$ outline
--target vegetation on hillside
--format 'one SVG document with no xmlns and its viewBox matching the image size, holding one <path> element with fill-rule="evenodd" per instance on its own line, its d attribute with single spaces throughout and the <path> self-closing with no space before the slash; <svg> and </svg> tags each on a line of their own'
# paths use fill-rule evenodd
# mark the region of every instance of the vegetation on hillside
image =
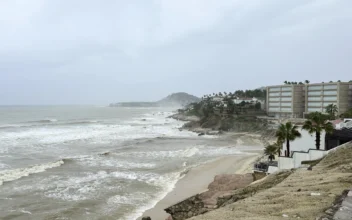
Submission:
<svg viewBox="0 0 352 220">
<path fill-rule="evenodd" d="M 216 97 L 232 98 L 239 97 L 244 98 L 242 97 L 248 98 L 252 98 L 254 97 L 262 100 L 266 99 L 266 90 L 264 89 L 255 89 L 253 90 L 237 90 L 234 92 L 222 92 L 205 95 L 202 98 L 204 99 Z"/>
<path fill-rule="evenodd" d="M 266 91 L 261 89 L 256 89 L 254 90 L 238 90 L 232 93 L 221 92 L 203 96 L 201 101 L 192 103 L 188 105 L 184 109 L 180 109 L 179 112 L 187 116 L 198 116 L 200 119 L 197 126 L 195 121 L 184 126 L 188 128 L 194 127 L 194 128 L 198 127 L 216 129 L 224 131 L 234 130 L 239 131 L 248 131 L 260 127 L 264 123 L 256 123 L 259 121 L 255 116 L 261 115 L 265 116 L 265 112 L 262 108 L 261 100 L 265 99 Z"/>
</svg>

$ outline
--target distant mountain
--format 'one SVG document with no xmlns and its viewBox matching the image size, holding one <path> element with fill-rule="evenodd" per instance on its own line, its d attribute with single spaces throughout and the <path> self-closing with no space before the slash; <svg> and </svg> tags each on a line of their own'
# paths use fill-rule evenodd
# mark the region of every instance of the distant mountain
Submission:
<svg viewBox="0 0 352 220">
<path fill-rule="evenodd" d="M 170 95 L 163 99 L 157 102 L 160 105 L 172 105 L 185 106 L 191 103 L 195 102 L 199 102 L 201 99 L 195 96 L 182 92 L 178 92 L 180 93 L 175 93 Z"/>
<path fill-rule="evenodd" d="M 155 102 L 126 102 L 116 103 L 110 104 L 110 107 L 150 107 L 171 106 L 185 106 L 191 103 L 195 102 L 199 102 L 201 99 L 197 97 L 183 92 L 178 92 L 180 93 L 175 93 L 170 95 L 159 101 Z"/>
</svg>

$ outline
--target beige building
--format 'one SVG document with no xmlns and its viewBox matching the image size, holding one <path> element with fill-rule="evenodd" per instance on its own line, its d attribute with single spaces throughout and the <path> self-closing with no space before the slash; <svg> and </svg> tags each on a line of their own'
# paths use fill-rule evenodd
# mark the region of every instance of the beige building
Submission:
<svg viewBox="0 0 352 220">
<path fill-rule="evenodd" d="M 280 118 L 302 118 L 305 107 L 304 102 L 305 104 L 305 85 L 280 85 L 278 86 L 271 86 L 267 87 L 267 104 L 266 106 L 268 115 L 273 117 Z"/>
<path fill-rule="evenodd" d="M 337 106 L 338 110 L 338 115 L 342 114 L 352 107 L 352 83 L 342 82 L 336 82 L 332 83 L 324 83 L 312 84 L 306 85 L 305 104 L 306 102 L 304 114 L 308 114 L 311 112 L 324 112 L 327 105 L 333 104 Z"/>
</svg>

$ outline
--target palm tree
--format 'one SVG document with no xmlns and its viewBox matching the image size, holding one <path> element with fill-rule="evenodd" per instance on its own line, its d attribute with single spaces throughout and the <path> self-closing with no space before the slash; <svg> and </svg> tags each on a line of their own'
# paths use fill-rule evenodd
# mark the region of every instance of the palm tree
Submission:
<svg viewBox="0 0 352 220">
<path fill-rule="evenodd" d="M 268 159 L 271 161 L 275 159 L 275 155 L 277 152 L 277 147 L 278 149 L 277 145 L 273 144 L 274 145 L 269 145 L 265 147 L 264 151 L 264 155 L 268 156 Z"/>
<path fill-rule="evenodd" d="M 311 82 L 309 80 L 305 80 L 305 83 L 308 84 Z"/>
<path fill-rule="evenodd" d="M 288 81 L 284 81 L 284 84 L 288 84 Z"/>
<path fill-rule="evenodd" d="M 331 104 L 327 106 L 326 106 L 325 110 L 327 114 L 328 113 L 330 117 L 330 119 L 335 119 L 335 117 L 338 112 L 338 108 L 335 104 Z"/>
<path fill-rule="evenodd" d="M 320 148 L 321 133 L 324 131 L 327 133 L 332 133 L 334 129 L 334 128 L 331 122 L 328 121 L 328 116 L 323 114 L 320 112 L 313 112 L 308 115 L 308 120 L 306 120 L 302 128 L 306 130 L 311 134 L 315 133 L 316 137 L 316 149 L 319 150 Z"/>
<path fill-rule="evenodd" d="M 336 81 L 339 82 L 341 82 L 341 80 Z"/>
<path fill-rule="evenodd" d="M 276 133 L 276 137 L 277 137 L 279 141 L 284 142 L 286 141 L 286 157 L 289 157 L 290 155 L 290 141 L 294 141 L 296 138 L 300 138 L 301 137 L 301 133 L 297 130 L 298 128 L 298 126 L 294 125 L 290 122 L 285 123 L 287 124 L 280 124 L 280 125 Z"/>
</svg>

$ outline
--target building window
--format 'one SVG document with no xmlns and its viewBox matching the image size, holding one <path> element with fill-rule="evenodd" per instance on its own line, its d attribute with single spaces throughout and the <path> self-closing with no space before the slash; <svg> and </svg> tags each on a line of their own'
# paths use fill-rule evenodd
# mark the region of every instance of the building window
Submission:
<svg viewBox="0 0 352 220">
<path fill-rule="evenodd" d="M 324 102 L 324 107 L 328 107 L 327 106 L 332 104 L 334 105 L 337 105 L 337 103 L 328 102 Z"/>
<path fill-rule="evenodd" d="M 283 97 L 282 96 L 281 101 L 290 101 L 291 103 L 292 99 L 291 97 Z"/>
<path fill-rule="evenodd" d="M 321 101 L 321 97 L 308 97 L 308 101 Z"/>
<path fill-rule="evenodd" d="M 274 111 L 279 112 L 280 110 L 280 108 L 269 108 L 269 111 L 276 112 Z"/>
<path fill-rule="evenodd" d="M 280 96 L 280 93 L 276 92 L 278 93 L 269 93 L 269 96 Z"/>
<path fill-rule="evenodd" d="M 269 103 L 269 106 L 279 106 L 279 103 Z"/>
<path fill-rule="evenodd" d="M 310 102 L 309 104 L 308 102 L 308 106 L 319 107 L 321 107 L 323 103 L 321 102 Z"/>
<path fill-rule="evenodd" d="M 293 110 L 290 108 L 281 108 L 281 111 L 284 112 L 291 112 Z"/>
<path fill-rule="evenodd" d="M 292 87 L 282 87 L 282 89 L 280 90 L 285 91 L 292 91 Z"/>
<path fill-rule="evenodd" d="M 282 92 L 281 95 L 284 96 L 292 96 L 292 92 Z"/>
<path fill-rule="evenodd" d="M 337 89 L 337 85 L 325 85 L 324 87 L 324 91 L 326 89 Z"/>
<path fill-rule="evenodd" d="M 331 96 L 327 97 L 323 97 L 323 100 L 326 101 L 336 101 L 337 99 L 337 97 L 335 96 Z"/>
<path fill-rule="evenodd" d="M 275 102 L 276 100 L 276 102 L 280 101 L 280 98 L 269 98 L 269 102 L 273 102 L 271 101 Z"/>
<path fill-rule="evenodd" d="M 281 103 L 281 106 L 291 107 L 291 103 Z"/>
<path fill-rule="evenodd" d="M 280 88 L 278 87 L 276 88 L 270 88 L 269 91 L 271 92 L 274 91 L 272 92 L 279 91 L 280 91 Z"/>
<path fill-rule="evenodd" d="M 337 91 L 324 91 L 324 95 L 337 95 Z"/>
<path fill-rule="evenodd" d="M 308 86 L 308 91 L 315 90 L 321 90 L 322 88 L 322 86 Z"/>
<path fill-rule="evenodd" d="M 321 91 L 310 91 L 309 90 L 308 95 L 321 95 Z"/>
<path fill-rule="evenodd" d="M 319 111 L 317 112 L 322 112 L 322 108 L 315 108 L 311 107 L 313 108 L 308 108 L 308 112 L 314 112 Z"/>
</svg>

